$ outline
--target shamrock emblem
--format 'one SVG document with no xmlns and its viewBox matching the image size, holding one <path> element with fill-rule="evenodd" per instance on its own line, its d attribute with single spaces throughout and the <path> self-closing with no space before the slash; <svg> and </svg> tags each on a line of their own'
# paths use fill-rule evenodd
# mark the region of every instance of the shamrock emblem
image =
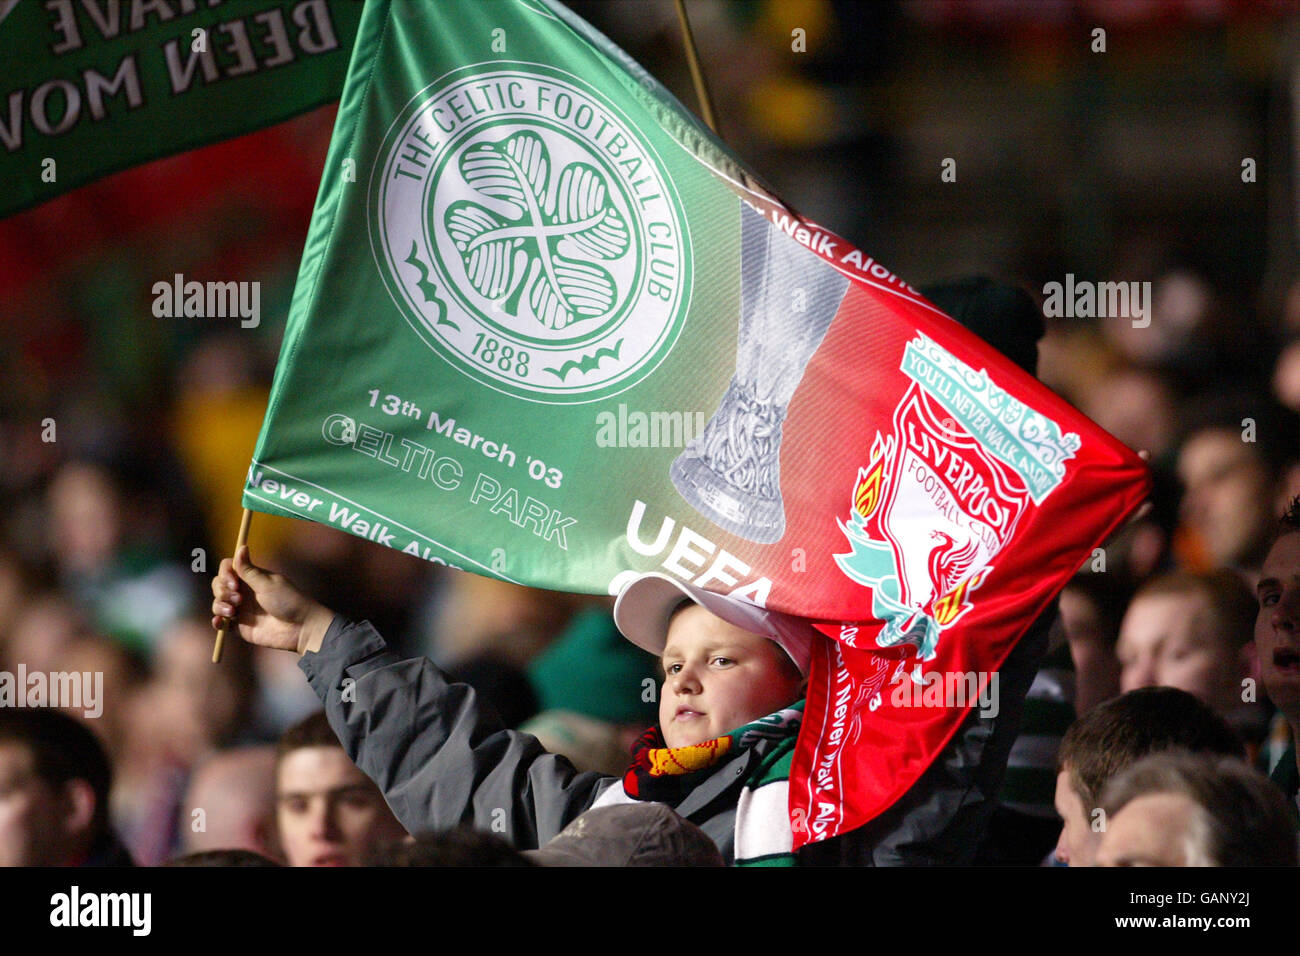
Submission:
<svg viewBox="0 0 1300 956">
<path fill-rule="evenodd" d="M 609 199 L 605 180 L 593 166 L 577 161 L 564 166 L 552 182 L 550 157 L 546 145 L 537 134 L 523 130 L 499 142 L 481 142 L 464 151 L 459 161 L 460 173 L 471 188 L 491 202 L 491 208 L 474 201 L 460 200 L 447 207 L 444 226 L 461 255 L 468 281 L 479 294 L 496 303 L 502 312 L 526 323 L 533 319 L 549 330 L 560 330 L 578 321 L 605 318 L 618 300 L 614 276 L 597 262 L 616 260 L 626 253 L 631 243 L 626 223 Z"/>
</svg>

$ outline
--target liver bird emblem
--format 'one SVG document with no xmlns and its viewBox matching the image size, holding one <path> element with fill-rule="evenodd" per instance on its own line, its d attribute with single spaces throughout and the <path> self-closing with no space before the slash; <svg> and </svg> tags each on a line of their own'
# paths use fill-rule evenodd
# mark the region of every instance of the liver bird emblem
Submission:
<svg viewBox="0 0 1300 956">
<path fill-rule="evenodd" d="M 941 542 L 932 548 L 928 557 L 928 570 L 934 589 L 935 595 L 941 596 L 949 593 L 965 578 L 973 563 L 978 549 L 973 539 L 960 548 L 951 536 L 941 531 L 933 531 L 930 536 L 932 540 Z"/>
</svg>

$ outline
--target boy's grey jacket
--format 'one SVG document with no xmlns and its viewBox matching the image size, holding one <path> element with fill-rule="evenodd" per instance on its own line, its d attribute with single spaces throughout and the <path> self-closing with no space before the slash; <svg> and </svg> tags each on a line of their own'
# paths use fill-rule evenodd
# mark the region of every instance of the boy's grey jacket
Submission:
<svg viewBox="0 0 1300 956">
<path fill-rule="evenodd" d="M 411 834 L 438 831 L 464 823 L 506 835 L 520 850 L 540 847 L 620 782 L 620 778 L 576 770 L 565 757 L 546 752 L 533 736 L 504 728 L 468 685 L 452 683 L 428 658 L 399 659 L 368 622 L 353 623 L 337 615 L 317 652 L 305 654 L 298 663 L 323 704 L 330 724 L 350 758 L 378 785 L 398 820 Z M 1019 723 L 1024 698 L 1046 644 L 1047 626 L 1055 615 L 1055 602 L 1018 644 L 1001 670 L 999 716 L 987 719 L 974 710 L 951 743 L 900 803 L 868 826 L 799 852 L 804 864 L 894 865 L 971 863 L 985 829 Z M 715 840 L 728 863 L 733 861 L 735 817 L 741 787 L 768 748 L 762 741 L 709 772 L 676 810 Z"/>
<path fill-rule="evenodd" d="M 621 787 L 621 778 L 576 770 L 566 758 L 547 752 L 533 736 L 504 728 L 490 710 L 480 705 L 471 686 L 453 683 L 427 658 L 403 660 L 386 649 L 385 642 L 368 622 L 352 623 L 337 615 L 328 630 L 319 652 L 305 654 L 298 664 L 325 706 L 328 720 L 350 758 L 381 788 L 398 821 L 411 833 L 438 831 L 464 823 L 505 835 L 519 849 L 534 849 L 549 841 L 612 786 Z M 741 788 L 772 742 L 762 741 L 703 776 L 691 794 L 675 809 L 715 840 L 729 865 L 733 860 L 735 817 Z"/>
</svg>

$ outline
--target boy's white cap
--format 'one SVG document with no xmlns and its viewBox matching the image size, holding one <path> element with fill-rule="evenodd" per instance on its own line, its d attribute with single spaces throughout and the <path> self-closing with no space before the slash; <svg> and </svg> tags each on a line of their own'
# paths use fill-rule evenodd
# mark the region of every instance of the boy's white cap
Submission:
<svg viewBox="0 0 1300 956">
<path fill-rule="evenodd" d="M 742 599 L 705 590 L 658 572 L 648 572 L 635 578 L 624 587 L 616 601 L 613 614 L 617 627 L 629 641 L 658 657 L 666 647 L 668 622 L 673 611 L 686 597 L 718 617 L 746 631 L 771 639 L 783 649 L 805 677 L 809 673 L 813 632 L 811 625 L 799 619 L 760 607 Z"/>
</svg>

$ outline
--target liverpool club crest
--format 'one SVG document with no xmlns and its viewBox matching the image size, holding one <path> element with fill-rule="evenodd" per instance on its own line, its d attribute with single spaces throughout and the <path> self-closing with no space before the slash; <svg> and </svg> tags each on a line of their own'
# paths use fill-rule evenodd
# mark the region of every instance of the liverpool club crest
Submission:
<svg viewBox="0 0 1300 956">
<path fill-rule="evenodd" d="M 921 334 L 906 347 L 901 370 L 912 379 L 894 413 L 891 434 L 876 433 L 866 465 L 859 468 L 846 519 L 838 522 L 852 550 L 834 558 L 847 577 L 872 589 L 873 616 L 886 623 L 876 640 L 880 648 L 913 647 L 917 666 L 936 657 L 941 635 L 969 612 L 980 587 L 995 570 L 995 558 L 1012 536 L 1027 509 L 1041 502 L 1064 478 L 1065 464 L 1079 450 L 1079 438 L 1015 399 L 993 383 L 984 369 L 976 372 Z"/>
</svg>

